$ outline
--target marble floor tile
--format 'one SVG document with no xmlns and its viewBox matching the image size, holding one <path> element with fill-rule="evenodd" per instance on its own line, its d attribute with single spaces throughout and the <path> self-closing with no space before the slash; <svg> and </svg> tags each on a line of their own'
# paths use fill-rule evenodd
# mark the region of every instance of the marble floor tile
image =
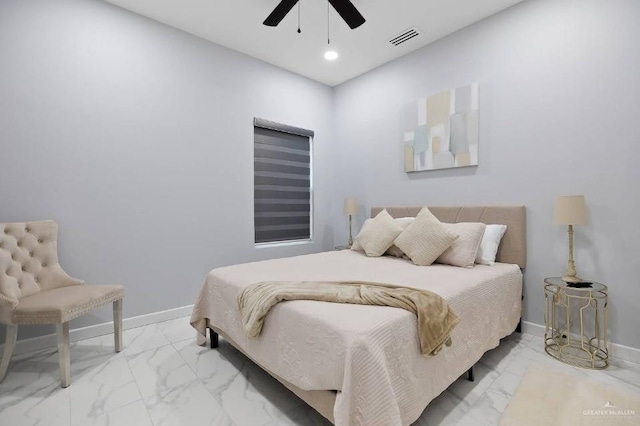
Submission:
<svg viewBox="0 0 640 426">
<path fill-rule="evenodd" d="M 640 394 L 640 368 L 638 364 L 626 361 L 614 359 L 610 363 L 609 367 L 604 371 L 607 375 L 597 374 L 603 371 L 588 371 L 586 375 L 591 379 L 596 380 L 600 378 L 601 383 L 614 386 L 617 386 L 623 389 Z"/>
<path fill-rule="evenodd" d="M 224 340 L 216 350 L 198 346 L 188 323 L 189 317 L 125 331 L 123 338 L 125 349 L 118 355 L 114 351 L 112 334 L 72 343 L 71 351 L 72 385 L 64 390 L 60 386 L 57 350 L 53 348 L 16 356 L 12 361 L 8 375 L 0 387 L 0 425 L 21 426 L 41 425 L 48 426 L 182 426 L 308 425 L 330 426 L 328 421 Z M 543 339 L 529 335 L 515 334 L 501 341 L 498 347 L 486 353 L 474 368 L 475 382 L 469 382 L 464 375 L 430 403 L 415 424 L 419 426 L 487 426 L 496 424 L 527 369 L 535 364 L 631 391 L 640 393 L 640 365 L 614 359 L 609 369 L 602 371 L 585 370 L 561 363 L 544 353 Z"/>
<path fill-rule="evenodd" d="M 222 392 L 228 388 L 232 382 L 244 367 L 250 361 L 220 337 L 220 345 L 218 349 L 212 350 L 207 346 L 198 346 L 195 341 L 182 341 L 174 344 L 174 347 L 196 375 L 204 384 L 214 397 L 221 403 L 222 401 Z"/>
<path fill-rule="evenodd" d="M 126 330 L 123 333 L 123 351 L 125 356 L 135 355 L 135 354 L 170 344 L 169 340 L 164 335 L 157 324 L 153 324 L 147 326 Z"/>
<path fill-rule="evenodd" d="M 519 385 L 521 376 L 505 371 L 498 376 L 494 382 L 490 385 L 488 390 L 498 393 L 502 395 L 507 398 L 511 398 L 515 392 Z"/>
<path fill-rule="evenodd" d="M 112 332 L 104 335 L 72 342 L 71 343 L 71 348 L 74 348 L 81 353 L 89 353 L 93 355 L 103 355 L 109 357 L 121 357 L 123 356 L 122 352 L 119 353 L 115 352 L 115 338 Z"/>
<path fill-rule="evenodd" d="M 168 393 L 161 395 L 155 395 L 144 400 L 154 426 L 236 426 L 200 381 L 196 379 L 190 382 L 175 387 Z"/>
<path fill-rule="evenodd" d="M 142 399 L 138 387 L 124 358 L 119 358 L 114 360 L 98 364 L 72 377 L 72 384 L 69 388 L 71 400 L 71 416 L 73 424 L 81 424 L 86 418 L 99 416 Z"/>
<path fill-rule="evenodd" d="M 79 419 L 72 419 L 71 426 L 119 426 L 123 425 L 142 426 L 153 426 L 145 405 L 141 400 L 118 408 L 101 415 Z"/>
<path fill-rule="evenodd" d="M 524 348 L 528 347 L 528 342 L 521 340 L 519 336 L 515 337 L 509 336 L 501 341 L 499 345 L 495 348 L 486 352 L 482 357 L 479 362 L 487 367 L 500 372 L 504 371 L 513 358 L 519 354 Z"/>
<path fill-rule="evenodd" d="M 542 337 L 536 336 L 532 336 L 531 338 L 526 344 L 527 347 L 532 349 L 536 352 L 543 354 L 547 355 L 546 354 L 544 346 L 544 340 Z"/>
<path fill-rule="evenodd" d="M 265 424 L 269 426 L 295 426 L 299 425 L 312 426 L 332 426 L 331 422 L 325 418 L 314 409 L 301 400 L 300 403 L 291 409 L 285 412 L 274 413 L 273 419 L 269 422 Z"/>
<path fill-rule="evenodd" d="M 460 399 L 448 390 L 446 390 L 431 402 L 416 422 L 414 422 L 414 426 L 452 425 L 454 425 L 461 421 L 470 408 L 468 403 Z"/>
<path fill-rule="evenodd" d="M 527 342 L 531 341 L 534 337 L 532 334 L 520 333 L 522 341 Z"/>
<path fill-rule="evenodd" d="M 497 425 L 511 397 L 505 395 L 501 392 L 497 392 L 489 388 L 471 407 L 468 411 L 467 415 L 479 422 L 489 425 Z"/>
<path fill-rule="evenodd" d="M 69 426 L 71 414 L 69 392 L 68 388 L 65 389 L 61 388 L 59 383 L 54 383 L 44 387 L 40 387 L 34 391 L 21 389 L 19 398 L 12 398 L 12 402 L 8 404 L 0 402 L 0 424 L 10 426 Z M 6 391 L 4 395 L 0 395 L 0 401 L 6 395 Z M 30 387 L 26 384 L 25 388 Z"/>
<path fill-rule="evenodd" d="M 236 424 L 241 425 L 264 425 L 274 420 L 274 417 L 270 415 L 268 408 L 268 403 L 264 397 L 257 392 L 241 374 L 237 374 L 227 388 L 223 391 L 221 396 L 222 406 Z"/>
<path fill-rule="evenodd" d="M 265 403 L 264 410 L 271 415 L 276 417 L 293 409 L 303 401 L 274 378 L 241 354 L 247 362 L 246 368 L 241 371 L 243 377 L 248 383 L 247 388 L 249 392 L 253 391 L 262 396 Z"/>
<path fill-rule="evenodd" d="M 241 425 L 247 424 L 256 425 L 271 424 L 278 419 L 286 421 L 287 413 L 294 414 L 293 410 L 304 402 L 283 386 L 275 379 L 226 342 L 221 339 L 219 348 L 213 351 L 205 347 L 200 347 L 193 341 L 184 341 L 174 345 L 205 386 L 224 409 L 235 423 Z"/>
<path fill-rule="evenodd" d="M 538 364 L 547 365 L 552 367 L 557 364 L 566 365 L 553 358 L 545 352 L 543 348 L 541 349 L 529 347 L 524 347 L 516 359 L 529 364 L 533 362 Z"/>
<path fill-rule="evenodd" d="M 500 373 L 482 363 L 477 363 L 474 367 L 474 382 L 469 381 L 467 378 L 467 374 L 465 374 L 453 383 L 448 389 L 451 393 L 461 400 L 463 400 L 470 405 L 474 404 L 478 399 L 500 375 Z"/>
<path fill-rule="evenodd" d="M 279 418 L 283 418 L 283 414 L 297 406 L 302 402 L 298 397 L 283 386 L 276 382 L 267 383 L 266 377 L 262 385 L 258 384 L 261 390 L 256 389 L 254 373 L 259 376 L 259 372 L 254 372 L 251 368 L 247 368 L 235 376 L 227 388 L 222 391 L 221 395 L 222 407 L 237 425 L 263 425 L 272 423 Z"/>
<path fill-rule="evenodd" d="M 472 414 L 468 413 L 467 412 L 456 424 L 456 426 L 496 426 L 487 422 L 489 421 L 475 419 Z"/>
<path fill-rule="evenodd" d="M 183 317 L 176 319 L 158 323 L 158 327 L 169 342 L 174 343 L 189 339 L 195 341 L 197 333 L 195 329 L 189 323 L 190 317 Z"/>
<path fill-rule="evenodd" d="M 135 379 L 143 399 L 157 395 L 162 396 L 170 392 L 174 389 L 185 384 L 197 380 L 196 376 L 177 351 L 172 345 L 167 345 L 130 356 L 127 357 L 127 361 Z"/>
<path fill-rule="evenodd" d="M 52 392 L 51 389 L 61 387 L 57 349 L 48 349 L 27 354 L 23 354 L 12 359 L 7 373 L 4 380 L 2 389 L 0 393 L 0 413 L 4 409 L 16 402 L 35 394 L 48 394 Z"/>
<path fill-rule="evenodd" d="M 117 353 L 115 351 L 114 338 L 113 334 L 109 334 L 71 343 L 70 349 L 72 378 L 72 384 L 74 375 L 82 374 L 86 369 L 91 369 L 103 363 L 123 358 L 124 356 L 123 352 Z"/>
</svg>

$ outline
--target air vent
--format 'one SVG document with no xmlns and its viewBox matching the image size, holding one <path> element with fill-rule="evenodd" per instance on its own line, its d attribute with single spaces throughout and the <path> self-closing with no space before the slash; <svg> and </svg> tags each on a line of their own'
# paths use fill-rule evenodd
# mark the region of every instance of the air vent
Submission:
<svg viewBox="0 0 640 426">
<path fill-rule="evenodd" d="M 390 39 L 389 42 L 395 46 L 398 46 L 418 36 L 422 33 L 418 28 L 414 26 L 404 31 Z"/>
</svg>

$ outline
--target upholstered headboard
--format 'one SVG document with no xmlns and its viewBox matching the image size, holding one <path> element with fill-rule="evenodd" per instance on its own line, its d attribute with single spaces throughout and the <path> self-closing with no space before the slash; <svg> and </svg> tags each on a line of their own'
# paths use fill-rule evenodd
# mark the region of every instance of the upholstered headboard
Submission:
<svg viewBox="0 0 640 426">
<path fill-rule="evenodd" d="M 503 224 L 508 226 L 502 240 L 497 254 L 496 261 L 506 263 L 518 264 L 522 268 L 526 268 L 526 211 L 525 206 L 465 206 L 461 207 L 429 207 L 430 211 L 440 220 L 447 223 L 470 222 L 478 222 L 488 224 Z M 371 212 L 372 218 L 385 208 L 394 218 L 405 217 L 415 217 L 424 206 L 412 206 L 410 207 L 372 207 Z"/>
</svg>

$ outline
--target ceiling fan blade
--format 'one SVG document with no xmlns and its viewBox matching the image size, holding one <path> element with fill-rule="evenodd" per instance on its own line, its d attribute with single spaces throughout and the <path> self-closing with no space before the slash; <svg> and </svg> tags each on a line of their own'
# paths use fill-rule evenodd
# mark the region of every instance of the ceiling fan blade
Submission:
<svg viewBox="0 0 640 426">
<path fill-rule="evenodd" d="M 328 0 L 329 2 L 340 16 L 341 16 L 351 29 L 354 29 L 366 22 L 365 18 L 363 17 L 351 2 L 350 0 Z"/>
<path fill-rule="evenodd" d="M 263 23 L 265 25 L 274 27 L 278 25 L 295 5 L 297 4 L 299 0 L 282 0 L 276 7 Z"/>
</svg>

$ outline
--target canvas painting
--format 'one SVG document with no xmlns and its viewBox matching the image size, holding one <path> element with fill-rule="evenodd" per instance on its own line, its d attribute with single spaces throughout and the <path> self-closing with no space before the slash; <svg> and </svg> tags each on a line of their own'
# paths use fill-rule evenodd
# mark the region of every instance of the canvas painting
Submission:
<svg viewBox="0 0 640 426">
<path fill-rule="evenodd" d="M 404 160 L 405 172 L 415 172 L 428 170 L 443 169 L 478 165 L 478 145 L 479 141 L 478 124 L 478 83 L 471 84 L 418 99 L 417 105 L 410 105 L 407 109 L 405 117 L 404 152 Z"/>
</svg>

